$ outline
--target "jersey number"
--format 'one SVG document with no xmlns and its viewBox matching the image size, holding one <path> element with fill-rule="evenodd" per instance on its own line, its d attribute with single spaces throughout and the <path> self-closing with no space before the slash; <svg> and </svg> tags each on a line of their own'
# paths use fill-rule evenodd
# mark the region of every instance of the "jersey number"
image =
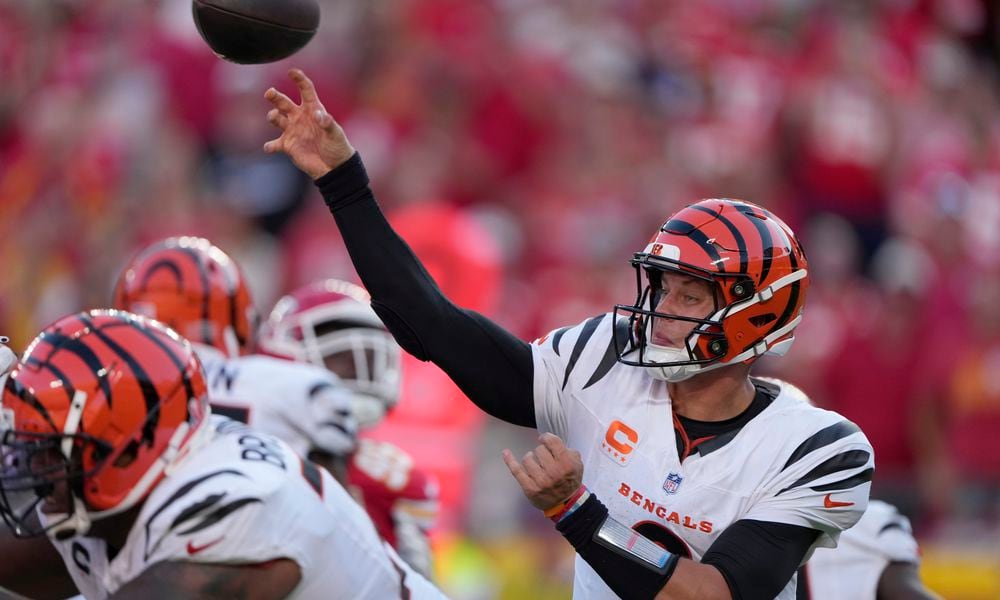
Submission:
<svg viewBox="0 0 1000 600">
<path fill-rule="evenodd" d="M 242 460 L 265 462 L 286 470 L 283 453 L 280 448 L 272 444 L 271 441 L 254 435 L 246 434 L 239 438 L 238 443 L 243 449 L 241 453 Z"/>
</svg>

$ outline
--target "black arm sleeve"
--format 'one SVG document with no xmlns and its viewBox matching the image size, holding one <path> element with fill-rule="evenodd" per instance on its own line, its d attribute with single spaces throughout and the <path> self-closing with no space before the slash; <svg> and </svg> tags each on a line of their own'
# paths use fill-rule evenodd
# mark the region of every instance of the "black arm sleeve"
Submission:
<svg viewBox="0 0 1000 600">
<path fill-rule="evenodd" d="M 701 562 L 715 566 L 723 575 L 735 600 L 774 599 L 796 572 L 807 551 L 821 533 L 814 529 L 793 525 L 744 519 L 736 522 L 727 528 L 706 552 Z"/>
<path fill-rule="evenodd" d="M 360 156 L 356 152 L 349 160 L 316 181 L 335 219 L 357 272 L 372 297 L 372 306 L 401 346 L 419 360 L 435 362 L 477 406 L 489 414 L 512 424 L 535 427 L 532 352 L 530 346 L 480 314 L 455 306 L 446 298 L 407 245 L 390 226 L 376 203 Z"/>
</svg>

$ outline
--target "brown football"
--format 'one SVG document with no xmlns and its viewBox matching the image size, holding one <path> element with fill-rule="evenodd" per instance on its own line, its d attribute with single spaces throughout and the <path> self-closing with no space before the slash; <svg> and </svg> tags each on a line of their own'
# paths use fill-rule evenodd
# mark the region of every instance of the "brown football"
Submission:
<svg viewBox="0 0 1000 600">
<path fill-rule="evenodd" d="M 316 0 L 192 0 L 192 10 L 195 23 L 200 34 L 214 52 L 223 59 L 240 64 L 256 64 L 276 61 L 288 57 L 306 45 L 317 31 L 320 17 L 320 10 Z"/>
</svg>

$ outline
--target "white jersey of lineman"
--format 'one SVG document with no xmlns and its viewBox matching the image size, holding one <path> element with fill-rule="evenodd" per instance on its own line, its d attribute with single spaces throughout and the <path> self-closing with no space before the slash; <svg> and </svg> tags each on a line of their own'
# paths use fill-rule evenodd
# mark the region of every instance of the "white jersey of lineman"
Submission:
<svg viewBox="0 0 1000 600">
<path fill-rule="evenodd" d="M 209 440 L 185 459 L 151 491 L 121 550 L 109 562 L 104 541 L 83 536 L 55 544 L 79 590 L 89 600 L 102 600 L 161 560 L 226 564 L 252 564 L 283 558 L 294 560 L 301 568 L 301 581 L 289 598 L 308 599 L 445 598 L 431 583 L 408 567 L 378 535 L 364 511 L 330 474 L 302 459 L 278 439 L 221 416 L 211 416 Z"/>
<path fill-rule="evenodd" d="M 353 450 L 358 426 L 351 410 L 351 393 L 331 371 L 317 366 L 264 355 L 249 355 L 229 358 L 215 348 L 199 344 L 192 344 L 204 368 L 213 412 L 238 420 L 283 440 L 299 455 L 307 456 L 310 449 L 320 449 L 336 455 L 344 455 Z"/>
<path fill-rule="evenodd" d="M 801 391 L 783 382 L 757 380 L 757 385 L 769 386 L 777 398 L 740 430 L 705 442 L 681 463 L 676 446 L 671 400 L 665 382 L 654 378 L 642 368 L 618 363 L 612 336 L 613 314 L 604 314 L 573 327 L 556 330 L 533 343 L 535 413 L 539 431 L 551 431 L 581 453 L 585 469 L 582 481 L 606 506 L 613 517 L 682 556 L 700 560 L 719 535 L 736 520 L 747 519 L 797 525 L 821 531 L 815 546 L 835 547 L 840 532 L 854 525 L 866 508 L 873 469 L 873 449 L 858 427 L 838 414 L 811 406 Z M 614 594 L 585 562 L 577 556 L 574 599 L 616 598 Z M 794 576 L 777 598 L 794 599 L 796 582 Z"/>
<path fill-rule="evenodd" d="M 920 559 L 918 545 L 912 534 L 909 520 L 898 512 L 892 505 L 872 499 L 862 518 L 854 527 L 843 533 L 837 549 L 817 549 L 805 567 L 808 590 L 808 598 L 816 600 L 875 600 L 881 574 L 889 564 L 899 562 L 919 565 Z"/>
</svg>

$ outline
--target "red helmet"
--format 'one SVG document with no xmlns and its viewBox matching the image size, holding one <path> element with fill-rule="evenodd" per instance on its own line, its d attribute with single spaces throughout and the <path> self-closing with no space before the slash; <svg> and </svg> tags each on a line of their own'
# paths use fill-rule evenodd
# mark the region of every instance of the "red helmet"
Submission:
<svg viewBox="0 0 1000 600">
<path fill-rule="evenodd" d="M 614 312 L 628 316 L 629 327 L 617 328 L 615 338 L 619 362 L 646 367 L 654 377 L 679 382 L 700 372 L 730 364 L 752 361 L 764 354 L 784 354 L 792 343 L 794 329 L 800 322 L 809 281 L 806 256 L 790 228 L 769 211 L 748 202 L 730 199 L 708 199 L 689 206 L 675 213 L 660 229 L 641 252 L 637 252 L 630 262 L 636 269 L 638 294 L 633 306 L 617 305 Z M 712 286 L 716 300 L 715 311 L 701 319 L 656 312 L 656 282 L 660 271 L 674 272 L 704 280 Z M 688 321 L 696 324 L 680 350 L 656 346 L 650 339 L 652 318 Z"/>
<path fill-rule="evenodd" d="M 370 305 L 370 296 L 362 287 L 342 280 L 328 279 L 298 289 L 278 301 L 262 327 L 259 343 L 262 350 L 270 354 L 302 362 L 308 362 L 332 370 L 355 394 L 355 412 L 360 425 L 369 426 L 379 421 L 399 400 L 401 373 L 401 350 Z"/>
<path fill-rule="evenodd" d="M 127 312 L 95 310 L 65 317 L 44 330 L 33 341 L 3 386 L 0 448 L 0 514 L 19 537 L 47 532 L 61 539 L 86 532 L 92 520 L 124 512 L 145 498 L 172 464 L 184 456 L 207 436 L 208 409 L 207 389 L 201 367 L 188 342 L 161 324 Z"/>
<path fill-rule="evenodd" d="M 220 249 L 204 238 L 194 237 L 174 237 L 155 243 L 137 254 L 120 275 L 114 291 L 114 307 L 153 318 L 167 324 L 192 342 L 213 346 L 230 356 L 250 351 L 258 319 L 244 278 L 236 263 Z"/>
</svg>

